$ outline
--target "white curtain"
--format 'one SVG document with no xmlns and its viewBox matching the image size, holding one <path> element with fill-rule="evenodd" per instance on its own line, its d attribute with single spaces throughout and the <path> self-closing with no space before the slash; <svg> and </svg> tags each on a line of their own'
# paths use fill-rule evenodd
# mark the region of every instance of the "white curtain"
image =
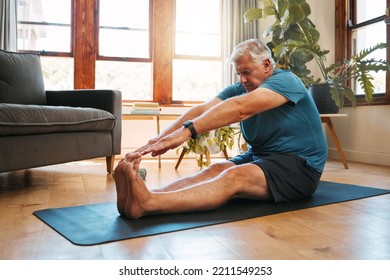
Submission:
<svg viewBox="0 0 390 280">
<path fill-rule="evenodd" d="M 0 49 L 12 51 L 16 51 L 17 47 L 17 0 L 0 0 Z"/>
<path fill-rule="evenodd" d="M 234 70 L 230 62 L 230 55 L 235 45 L 245 40 L 255 38 L 259 38 L 259 26 L 258 28 L 259 21 L 255 21 L 251 23 L 245 23 L 243 17 L 245 12 L 250 8 L 254 8 L 258 6 L 258 0 L 223 0 L 222 25 L 222 39 L 223 45 L 222 49 L 223 69 L 222 86 L 224 87 L 238 81 Z"/>
</svg>

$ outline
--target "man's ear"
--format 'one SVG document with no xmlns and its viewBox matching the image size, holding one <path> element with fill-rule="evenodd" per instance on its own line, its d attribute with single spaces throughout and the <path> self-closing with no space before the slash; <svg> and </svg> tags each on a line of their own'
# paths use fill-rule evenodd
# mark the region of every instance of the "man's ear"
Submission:
<svg viewBox="0 0 390 280">
<path fill-rule="evenodd" d="M 268 58 L 264 60 L 263 63 L 265 67 L 269 67 L 271 64 L 270 59 Z"/>
</svg>

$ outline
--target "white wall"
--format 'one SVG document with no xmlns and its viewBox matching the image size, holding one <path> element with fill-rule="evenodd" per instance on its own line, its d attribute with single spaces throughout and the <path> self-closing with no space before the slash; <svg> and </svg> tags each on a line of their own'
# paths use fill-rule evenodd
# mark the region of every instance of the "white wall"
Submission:
<svg viewBox="0 0 390 280">
<path fill-rule="evenodd" d="M 320 38 L 319 42 L 321 49 L 325 50 L 329 50 L 330 52 L 327 56 L 327 63 L 332 64 L 335 59 L 334 46 L 335 48 L 335 5 L 334 0 L 307 0 L 307 2 L 311 7 L 312 14 L 309 17 L 314 24 L 315 24 L 317 29 L 320 33 Z M 315 77 L 321 77 L 320 72 L 318 68 L 314 62 L 309 66 Z"/>
<path fill-rule="evenodd" d="M 340 118 L 334 121 L 334 126 L 343 149 L 343 151 L 347 160 L 361 162 L 377 164 L 390 166 L 390 109 L 390 105 L 376 106 L 361 106 L 354 108 L 344 108 L 342 112 L 348 114 L 348 118 Z M 333 144 L 328 146 L 330 146 L 330 156 L 333 158 L 338 158 L 338 154 Z"/>
</svg>

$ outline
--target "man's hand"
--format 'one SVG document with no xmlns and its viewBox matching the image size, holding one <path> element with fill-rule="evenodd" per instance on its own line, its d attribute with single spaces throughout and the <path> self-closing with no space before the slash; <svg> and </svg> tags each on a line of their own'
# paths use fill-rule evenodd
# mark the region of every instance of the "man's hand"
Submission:
<svg viewBox="0 0 390 280">
<path fill-rule="evenodd" d="M 169 150 L 174 149 L 178 147 L 183 143 L 189 139 L 190 135 L 190 132 L 186 127 L 182 127 L 168 135 L 158 139 L 154 138 L 149 141 L 148 144 L 136 150 L 136 151 L 144 155 L 150 153 L 153 157 L 164 154 Z"/>
</svg>

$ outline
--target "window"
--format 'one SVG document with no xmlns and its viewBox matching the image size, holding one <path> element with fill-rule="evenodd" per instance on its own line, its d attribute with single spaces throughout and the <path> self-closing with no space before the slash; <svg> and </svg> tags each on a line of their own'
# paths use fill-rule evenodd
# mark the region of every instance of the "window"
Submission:
<svg viewBox="0 0 390 280">
<path fill-rule="evenodd" d="M 338 7 L 339 13 L 336 13 L 336 25 L 338 29 L 336 32 L 336 46 L 343 46 L 336 49 L 336 58 L 340 60 L 344 57 L 348 57 L 357 53 L 363 49 L 368 48 L 378 43 L 388 41 L 388 26 L 383 22 L 385 10 L 387 6 L 387 0 L 376 0 L 374 6 L 372 2 L 365 0 L 336 0 L 336 7 Z M 388 73 L 381 72 L 377 73 L 373 72 L 375 89 L 374 99 L 373 104 L 390 104 L 390 94 L 388 89 L 389 83 Z M 378 50 L 371 55 L 386 60 L 389 50 Z M 356 95 L 363 97 L 363 93 L 357 83 L 352 83 Z M 358 104 L 366 104 L 363 98 L 358 98 Z"/>
<path fill-rule="evenodd" d="M 153 100 L 152 89 L 151 37 L 150 30 L 151 9 L 149 0 L 99 0 L 98 60 L 96 62 L 96 71 L 95 82 L 96 88 L 115 88 L 122 91 L 122 98 L 125 100 Z"/>
<path fill-rule="evenodd" d="M 386 0 L 376 0 L 375 6 L 367 2 L 369 1 L 357 0 L 355 2 L 355 9 L 354 13 L 356 18 L 355 23 L 351 28 L 352 32 L 351 36 L 352 44 L 352 50 L 354 54 L 360 52 L 362 49 L 371 47 L 373 43 L 386 42 L 386 26 L 382 19 L 379 20 L 383 14 L 386 6 Z M 377 73 L 373 72 L 372 74 L 375 79 L 375 93 L 382 94 L 386 92 L 386 73 L 382 72 Z M 386 50 L 380 50 L 375 52 L 372 56 L 386 60 Z M 355 84 L 355 90 L 356 94 L 360 95 L 364 94 L 360 87 Z"/>
<path fill-rule="evenodd" d="M 203 101 L 208 100 L 217 94 L 221 88 L 222 71 L 221 52 L 221 0 L 176 0 L 175 21 L 175 54 L 173 64 L 173 100 L 192 101 Z"/>
<path fill-rule="evenodd" d="M 151 57 L 150 52 L 150 30 L 149 25 L 150 17 L 149 0 L 99 0 L 99 56 L 121 57 L 132 58 L 144 58 L 148 59 Z"/>
<path fill-rule="evenodd" d="M 54 1 L 50 0 L 18 0 L 18 47 L 22 50 L 33 50 L 43 52 L 71 52 L 71 0 L 58 0 Z"/>
<path fill-rule="evenodd" d="M 194 103 L 207 100 L 220 91 L 222 75 L 221 42 L 221 0 L 67 0 L 18 0 L 19 5 L 18 16 L 18 51 L 40 51 L 46 89 L 71 89 L 101 88 L 120 89 L 124 101 L 131 101 L 141 100 L 158 102 L 162 104 L 181 103 Z"/>
<path fill-rule="evenodd" d="M 72 50 L 71 45 L 72 40 L 71 35 L 71 12 L 72 0 L 18 0 L 18 51 L 29 51 L 40 52 L 42 56 L 41 60 L 45 82 L 45 87 L 48 89 L 73 88 L 73 59 L 71 57 Z"/>
</svg>

